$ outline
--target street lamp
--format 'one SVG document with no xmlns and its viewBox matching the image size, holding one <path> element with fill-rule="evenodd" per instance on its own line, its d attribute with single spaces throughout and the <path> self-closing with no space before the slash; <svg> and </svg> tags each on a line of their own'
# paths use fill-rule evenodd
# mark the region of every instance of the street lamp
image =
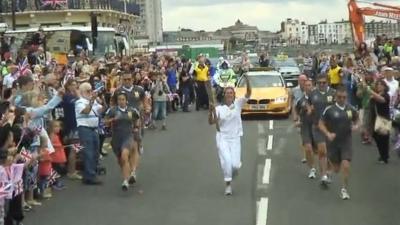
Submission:
<svg viewBox="0 0 400 225">
<path fill-rule="evenodd" d="M 1 45 L 5 44 L 4 35 L 5 32 L 7 31 L 8 27 L 7 23 L 0 23 L 0 33 L 1 47 L 4 47 Z M 0 59 L 3 56 L 4 52 L 1 52 Z"/>
</svg>

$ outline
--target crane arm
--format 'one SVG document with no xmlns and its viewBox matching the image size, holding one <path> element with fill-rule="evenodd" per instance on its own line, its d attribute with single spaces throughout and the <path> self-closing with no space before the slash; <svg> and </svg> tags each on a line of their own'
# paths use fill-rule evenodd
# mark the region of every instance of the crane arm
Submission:
<svg viewBox="0 0 400 225">
<path fill-rule="evenodd" d="M 356 0 L 349 0 L 348 6 L 349 12 L 349 18 L 351 25 L 353 33 L 353 38 L 356 44 L 362 43 L 365 39 L 365 32 L 364 27 L 365 23 L 364 16 L 373 16 L 387 19 L 400 20 L 400 7 L 392 6 L 387 5 L 378 3 L 370 3 L 376 6 L 384 7 L 390 9 L 377 9 L 369 7 L 364 7 L 362 8 L 358 7 Z"/>
</svg>

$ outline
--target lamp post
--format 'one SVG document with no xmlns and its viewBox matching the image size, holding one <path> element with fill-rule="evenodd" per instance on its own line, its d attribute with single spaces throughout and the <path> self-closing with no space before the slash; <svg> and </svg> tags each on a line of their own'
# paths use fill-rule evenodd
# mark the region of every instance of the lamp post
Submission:
<svg viewBox="0 0 400 225">
<path fill-rule="evenodd" d="M 12 23 L 12 30 L 16 30 L 16 2 L 17 1 L 13 0 L 11 2 Z"/>
<path fill-rule="evenodd" d="M 3 47 L 2 45 L 6 43 L 4 39 L 4 33 L 7 31 L 8 27 L 7 23 L 0 23 L 0 33 L 1 39 L 0 37 L 1 42 L 1 46 L 3 49 L 4 45 Z M 0 60 L 4 60 L 3 58 L 4 52 L 1 52 L 0 58 L 2 59 Z"/>
</svg>

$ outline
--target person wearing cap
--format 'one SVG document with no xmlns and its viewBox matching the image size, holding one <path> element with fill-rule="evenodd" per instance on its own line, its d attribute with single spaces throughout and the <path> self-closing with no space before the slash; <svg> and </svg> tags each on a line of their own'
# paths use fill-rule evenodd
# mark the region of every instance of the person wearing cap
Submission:
<svg viewBox="0 0 400 225">
<path fill-rule="evenodd" d="M 297 103 L 304 95 L 304 86 L 306 81 L 308 80 L 306 75 L 302 74 L 298 77 L 298 85 L 291 90 L 291 98 L 292 108 L 295 108 Z M 302 153 L 302 163 L 304 163 L 308 160 L 306 160 L 305 150 L 303 146 L 304 145 L 301 145 Z M 295 110 L 292 110 L 293 116 L 292 116 L 295 123 L 299 121 L 299 118 Z"/>
</svg>

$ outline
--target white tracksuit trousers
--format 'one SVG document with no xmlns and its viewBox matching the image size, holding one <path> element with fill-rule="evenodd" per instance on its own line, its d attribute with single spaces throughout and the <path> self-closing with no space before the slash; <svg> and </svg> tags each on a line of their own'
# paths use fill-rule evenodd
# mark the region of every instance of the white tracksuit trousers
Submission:
<svg viewBox="0 0 400 225">
<path fill-rule="evenodd" d="M 225 182 L 229 182 L 232 181 L 232 172 L 234 169 L 238 170 L 241 166 L 241 144 L 240 137 L 230 138 L 224 138 L 221 134 L 217 132 L 216 137 L 216 141 L 221 167 L 222 168 Z"/>
</svg>

